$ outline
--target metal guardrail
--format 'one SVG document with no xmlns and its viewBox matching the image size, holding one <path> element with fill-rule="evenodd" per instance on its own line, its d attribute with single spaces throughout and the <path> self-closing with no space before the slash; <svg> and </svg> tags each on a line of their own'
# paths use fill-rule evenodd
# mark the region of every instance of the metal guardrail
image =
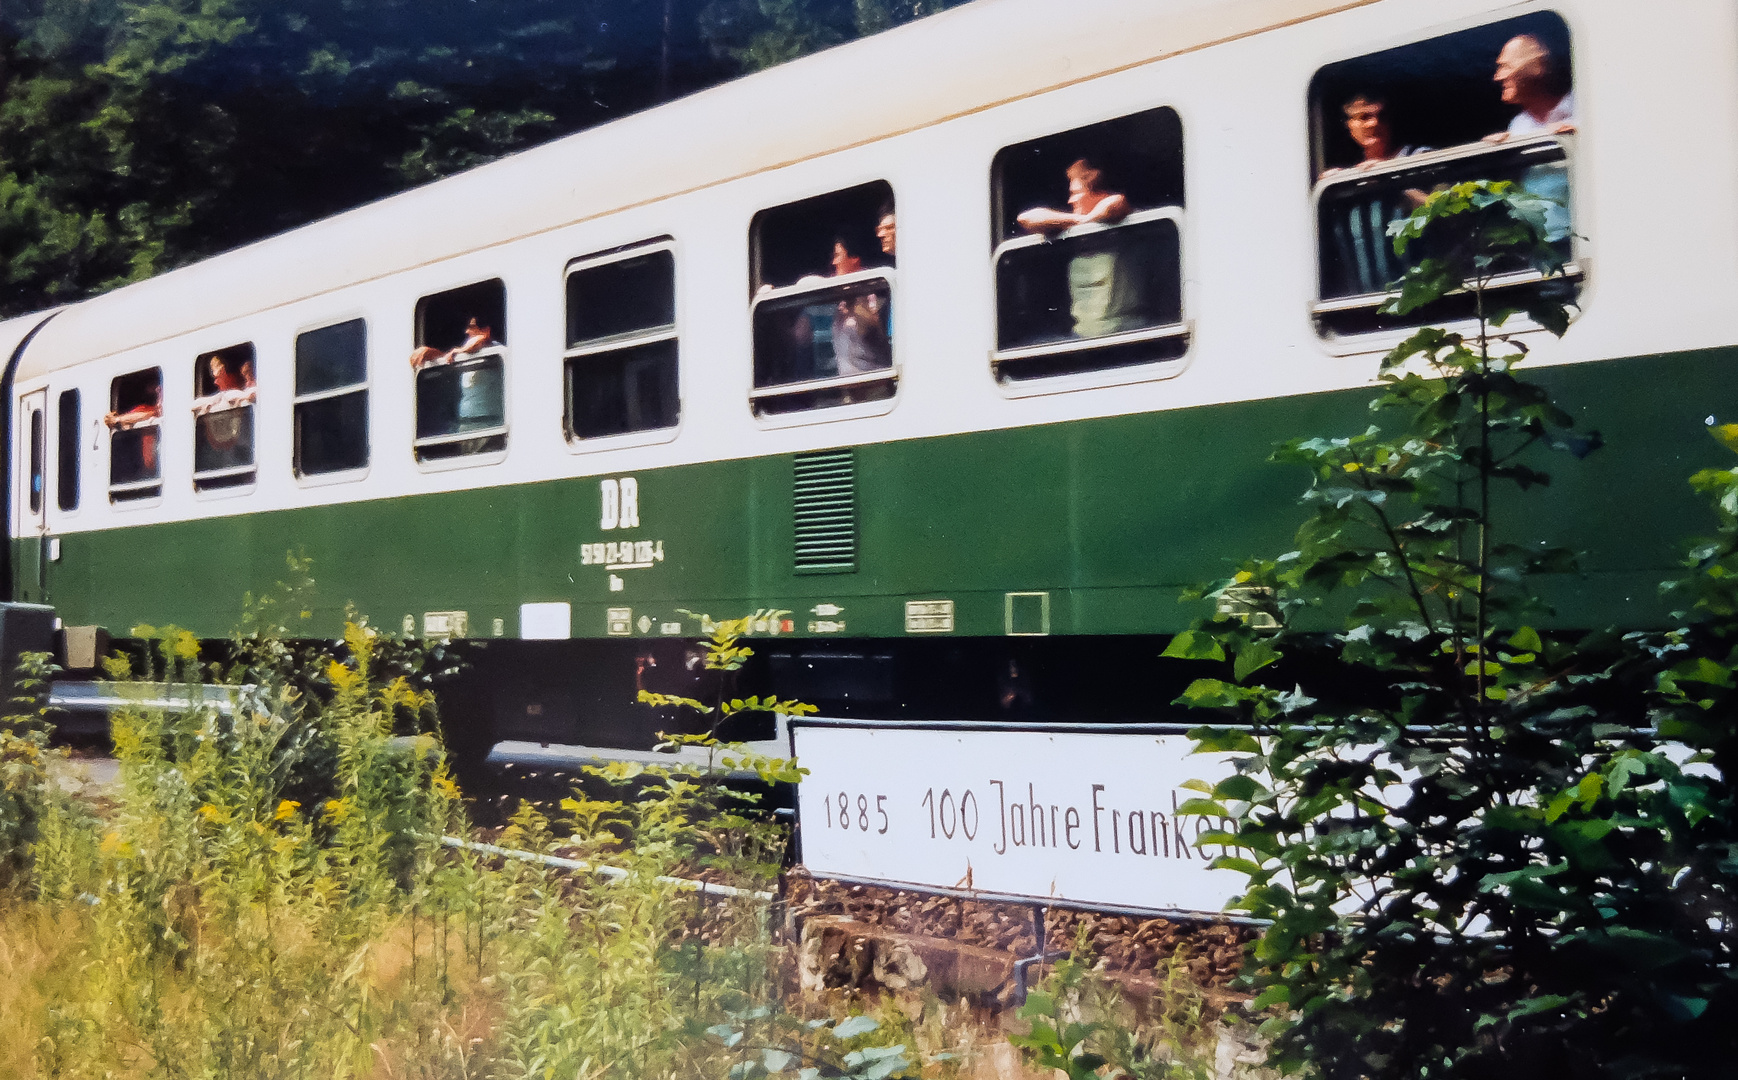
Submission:
<svg viewBox="0 0 1738 1080">
<path fill-rule="evenodd" d="M 49 708 L 71 713 L 99 712 L 107 714 L 124 707 L 166 709 L 183 709 L 204 705 L 226 713 L 233 709 L 233 694 L 250 690 L 251 686 L 174 684 L 135 682 L 100 682 L 56 681 L 51 685 L 48 701 Z"/>
<path fill-rule="evenodd" d="M 628 871 L 606 864 L 565 858 L 503 847 L 444 835 L 440 841 L 447 847 L 518 860 L 548 867 L 595 874 L 618 881 L 630 876 Z M 770 903 L 775 895 L 768 891 L 752 890 L 666 875 L 660 875 L 654 879 L 657 883 L 672 885 L 683 891 L 691 891 L 703 894 L 731 898 L 750 898 Z"/>
</svg>

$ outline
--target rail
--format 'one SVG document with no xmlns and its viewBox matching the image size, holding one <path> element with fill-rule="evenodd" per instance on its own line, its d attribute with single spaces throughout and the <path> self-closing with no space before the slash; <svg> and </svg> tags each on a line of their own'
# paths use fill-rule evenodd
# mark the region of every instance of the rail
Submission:
<svg viewBox="0 0 1738 1080">
<path fill-rule="evenodd" d="M 542 854 L 473 841 L 453 836 L 442 836 L 443 846 L 561 869 L 595 874 L 618 881 L 629 877 L 629 872 L 611 865 Z M 730 898 L 750 898 L 769 903 L 775 898 L 773 892 L 747 889 L 667 875 L 659 875 L 654 879 L 657 883 L 672 885 L 680 890 Z"/>
</svg>

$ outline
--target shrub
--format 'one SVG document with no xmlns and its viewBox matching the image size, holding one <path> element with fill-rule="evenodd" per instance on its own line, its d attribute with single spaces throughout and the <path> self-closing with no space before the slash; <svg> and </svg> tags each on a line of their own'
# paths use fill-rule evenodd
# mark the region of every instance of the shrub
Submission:
<svg viewBox="0 0 1738 1080">
<path fill-rule="evenodd" d="M 1738 1048 L 1733 927 L 1732 665 L 1737 593 L 1731 592 L 1738 477 L 1704 472 L 1697 484 L 1721 498 L 1722 536 L 1699 549 L 1681 590 L 1702 614 L 1672 633 L 1574 635 L 1541 631 L 1540 575 L 1573 570 L 1573 553 L 1531 545 L 1517 522 L 1517 501 L 1549 480 L 1539 457 L 1547 446 L 1581 456 L 1598 446 L 1538 384 L 1520 377 L 1524 342 L 1508 333 L 1493 279 L 1518 264 L 1551 278 L 1562 264 L 1544 237 L 1542 202 L 1507 183 L 1471 183 L 1436 193 L 1395 232 L 1396 252 L 1421 243 L 1433 254 L 1409 271 L 1389 310 L 1407 312 L 1463 287 L 1478 301 L 1476 332 L 1421 329 L 1382 360 L 1377 425 L 1353 437 L 1293 440 L 1274 455 L 1313 473 L 1294 552 L 1245 564 L 1235 578 L 1206 591 L 1221 612 L 1173 641 L 1166 655 L 1225 663 L 1224 677 L 1198 679 L 1180 700 L 1237 720 L 1195 733 L 1200 749 L 1243 752 L 1237 775 L 1206 785 L 1186 809 L 1232 822 L 1204 839 L 1227 849 L 1217 863 L 1248 875 L 1238 907 L 1273 922 L 1250 952 L 1256 1005 L 1279 1010 L 1267 1024 L 1277 1065 L 1330 1077 L 1723 1076 Z M 1533 294 L 1527 314 L 1558 334 L 1569 315 L 1545 290 Z"/>
</svg>

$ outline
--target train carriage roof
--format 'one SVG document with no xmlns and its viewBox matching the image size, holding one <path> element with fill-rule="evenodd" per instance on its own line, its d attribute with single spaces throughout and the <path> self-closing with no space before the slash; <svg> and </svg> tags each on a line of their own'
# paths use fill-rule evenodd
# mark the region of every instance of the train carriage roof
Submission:
<svg viewBox="0 0 1738 1080">
<path fill-rule="evenodd" d="M 15 351 L 38 325 L 49 315 L 45 312 L 37 312 L 0 322 L 0 365 L 7 363 Z"/>
<path fill-rule="evenodd" d="M 979 0 L 967 5 L 561 139 L 227 252 L 69 307 L 40 333 L 26 352 L 17 377 L 21 380 L 522 237 L 882 138 L 1033 93 L 1249 33 L 1378 0 L 1068 0 Z M 4 334 L 22 319 L 0 324 Z"/>
</svg>

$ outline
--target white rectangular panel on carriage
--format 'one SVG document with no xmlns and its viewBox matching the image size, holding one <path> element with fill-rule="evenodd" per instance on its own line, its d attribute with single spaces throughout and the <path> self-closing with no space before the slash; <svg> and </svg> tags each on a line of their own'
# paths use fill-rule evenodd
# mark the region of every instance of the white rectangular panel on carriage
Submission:
<svg viewBox="0 0 1738 1080">
<path fill-rule="evenodd" d="M 791 726 L 796 761 L 809 772 L 797 787 L 802 861 L 811 874 L 926 889 L 960 890 L 1057 903 L 1133 910 L 1219 912 L 1245 881 L 1236 872 L 1207 869 L 1216 849 L 1197 850 L 1193 839 L 1218 823 L 1178 813 L 1179 806 L 1198 795 L 1180 786 L 1192 777 L 1216 782 L 1232 772 L 1227 755 L 1192 755 L 1187 736 L 1146 732 L 1047 730 L 796 721 Z"/>
</svg>

